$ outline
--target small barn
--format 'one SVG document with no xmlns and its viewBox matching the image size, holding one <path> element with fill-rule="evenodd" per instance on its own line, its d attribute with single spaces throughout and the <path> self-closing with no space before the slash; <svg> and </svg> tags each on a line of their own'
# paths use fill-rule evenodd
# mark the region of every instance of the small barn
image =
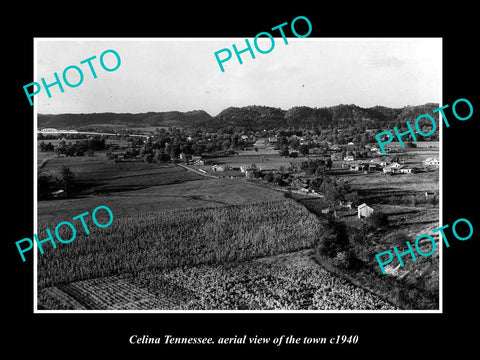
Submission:
<svg viewBox="0 0 480 360">
<path fill-rule="evenodd" d="M 359 219 L 369 217 L 374 211 L 374 209 L 370 207 L 365 203 L 362 204 L 357 207 L 358 211 L 358 217 Z"/>
</svg>

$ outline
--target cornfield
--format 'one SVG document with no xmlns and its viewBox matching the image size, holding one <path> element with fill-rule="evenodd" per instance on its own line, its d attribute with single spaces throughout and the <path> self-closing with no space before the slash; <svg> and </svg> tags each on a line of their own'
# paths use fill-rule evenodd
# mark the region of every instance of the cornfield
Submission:
<svg viewBox="0 0 480 360">
<path fill-rule="evenodd" d="M 85 235 L 81 225 L 76 223 L 77 237 L 69 244 L 57 244 L 57 249 L 45 248 L 44 255 L 38 254 L 38 289 L 82 280 L 128 273 L 135 275 L 144 270 L 155 269 L 168 269 L 206 264 L 214 265 L 237 261 L 245 261 L 250 259 L 298 250 L 312 246 L 315 242 L 322 227 L 318 219 L 302 206 L 289 199 L 279 201 L 269 201 L 246 205 L 180 210 L 166 210 L 139 216 L 115 217 L 111 226 L 104 229 L 96 228 L 89 218 L 86 222 L 91 235 Z M 45 228 L 54 229 L 56 224 L 43 224 L 38 230 L 40 240 L 45 233 Z M 60 237 L 67 239 L 72 235 L 60 232 Z"/>
</svg>

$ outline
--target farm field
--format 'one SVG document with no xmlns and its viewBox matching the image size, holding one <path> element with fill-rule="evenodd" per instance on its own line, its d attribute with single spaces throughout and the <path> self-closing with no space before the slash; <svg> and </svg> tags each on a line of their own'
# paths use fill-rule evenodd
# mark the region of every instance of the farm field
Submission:
<svg viewBox="0 0 480 360">
<path fill-rule="evenodd" d="M 432 193 L 439 193 L 439 166 L 424 166 L 423 161 L 427 158 L 439 158 L 439 153 L 438 142 L 418 142 L 417 148 L 409 148 L 401 153 L 395 153 L 391 155 L 399 156 L 401 164 L 417 168 L 419 172 L 408 174 L 385 175 L 381 172 L 374 172 L 352 171 L 340 168 L 339 162 L 335 161 L 333 173 L 340 179 L 344 179 L 354 190 L 358 191 L 359 196 L 366 202 L 377 203 L 385 203 L 385 200 L 389 198 L 389 203 L 396 203 L 394 202 L 410 195 L 423 195 L 427 192 Z M 394 147 L 400 145 L 392 143 Z"/>
<path fill-rule="evenodd" d="M 396 174 L 392 176 L 384 175 L 379 172 L 365 174 L 362 172 L 347 172 L 339 176 L 339 177 L 347 180 L 351 187 L 358 191 L 360 195 L 367 199 L 372 198 L 374 202 L 381 202 L 381 197 L 396 196 L 403 196 L 412 194 L 416 194 L 428 192 L 439 192 L 439 170 L 431 170 L 408 174 Z"/>
<path fill-rule="evenodd" d="M 292 158 L 284 157 L 279 155 L 277 150 L 276 154 L 266 155 L 260 155 L 252 151 L 251 154 L 240 155 L 233 156 L 217 157 L 210 159 L 210 162 L 218 164 L 228 165 L 232 167 L 239 167 L 242 165 L 249 165 L 254 163 L 258 166 L 264 166 L 273 169 L 278 169 L 282 166 L 286 168 L 290 167 L 290 163 L 298 163 L 306 160 L 306 157 Z"/>
<path fill-rule="evenodd" d="M 361 279 L 347 280 L 328 271 L 313 260 L 313 252 L 324 229 L 325 218 L 319 213 L 316 205 L 321 199 L 309 197 L 295 200 L 257 180 L 248 182 L 244 177 L 211 179 L 171 163 L 115 162 L 106 158 L 105 152 L 96 152 L 94 157 L 51 157 L 39 170 L 39 174 L 56 176 L 64 165 L 74 172 L 78 192 L 71 198 L 38 201 L 38 234 L 45 234 L 45 228 L 54 229 L 56 224 L 103 204 L 111 208 L 115 218 L 110 228 L 98 229 L 88 218 L 87 225 L 92 230 L 89 236 L 78 230 L 75 241 L 38 255 L 38 309 L 202 310 L 207 309 L 282 310 L 374 310 L 397 309 L 385 294 L 379 295 L 374 286 L 361 284 Z M 340 180 L 345 180 L 361 199 L 378 211 L 387 213 L 391 229 L 401 229 L 412 238 L 438 227 L 438 205 L 426 202 L 416 203 L 414 198 L 427 192 L 438 192 L 439 169 L 429 168 L 417 173 L 388 176 L 377 173 L 354 172 L 336 167 L 333 171 Z M 235 166 L 254 163 L 279 168 L 293 162 L 304 162 L 306 157 L 283 158 L 266 146 L 257 151 L 241 151 L 235 156 L 213 158 L 213 162 Z M 420 147 L 401 153 L 403 163 L 422 167 L 423 158 L 438 157 L 438 148 Z M 355 227 L 361 223 L 354 208 L 341 214 L 341 219 Z M 403 277 L 407 272 L 392 268 L 388 271 Z M 379 241 L 374 241 L 380 251 L 386 250 Z M 223 177 L 227 172 L 214 174 Z"/>
<path fill-rule="evenodd" d="M 139 162 L 116 162 L 107 159 L 104 153 L 100 153 L 92 157 L 55 157 L 50 159 L 39 171 L 39 175 L 47 175 L 54 176 L 58 175 L 63 166 L 69 167 L 75 175 L 76 186 L 81 190 L 81 194 L 114 192 L 125 190 L 133 190 L 158 185 L 170 184 L 187 181 L 203 179 L 202 176 L 185 170 L 173 164 L 159 164 Z"/>
<path fill-rule="evenodd" d="M 221 265 L 204 265 L 185 268 L 181 267 L 170 270 L 146 270 L 134 275 L 130 274 L 80 281 L 69 284 L 45 288 L 39 292 L 38 302 L 40 308 L 64 310 L 76 309 L 125 310 L 319 310 L 395 310 L 395 307 L 377 296 L 329 273 L 317 265 L 311 258 L 312 250 L 302 250 L 296 252 L 262 258 L 247 262 Z"/>
<path fill-rule="evenodd" d="M 65 199 L 44 200 L 38 202 L 38 223 L 53 223 L 62 221 L 87 211 L 91 211 L 99 205 L 106 205 L 111 209 L 115 217 L 130 216 L 141 216 L 163 210 L 186 209 L 194 209 L 208 207 L 215 207 L 251 204 L 264 201 L 281 201 L 285 197 L 283 193 L 261 187 L 247 182 L 243 179 L 235 181 L 228 179 L 214 179 L 202 177 L 202 180 L 194 180 L 169 184 L 144 187 L 137 190 L 111 192 L 101 194 L 91 194 L 78 197 Z M 183 174 L 188 175 L 186 170 Z"/>
<path fill-rule="evenodd" d="M 313 247 L 322 226 L 318 218 L 293 200 L 284 199 L 279 201 L 271 201 L 252 204 L 196 209 L 180 209 L 159 211 L 149 214 L 126 216 L 118 216 L 108 228 L 100 229 L 93 225 L 91 218 L 87 218 L 86 224 L 89 229 L 96 229 L 89 235 L 78 231 L 74 242 L 51 249 L 38 257 L 38 288 L 42 288 L 76 281 L 125 273 L 135 273 L 150 269 L 170 269 L 175 267 L 192 266 L 203 264 L 220 264 L 229 262 L 240 261 Z M 38 234 L 46 233 L 45 227 L 52 228 L 56 225 L 41 221 Z M 62 228 L 59 235 L 65 239 L 71 236 L 69 229 Z M 100 219 L 100 223 L 107 221 Z"/>
</svg>

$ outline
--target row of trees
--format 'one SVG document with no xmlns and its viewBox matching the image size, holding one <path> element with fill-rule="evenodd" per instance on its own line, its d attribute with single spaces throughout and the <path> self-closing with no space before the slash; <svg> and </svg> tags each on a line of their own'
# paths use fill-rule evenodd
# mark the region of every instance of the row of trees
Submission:
<svg viewBox="0 0 480 360">
<path fill-rule="evenodd" d="M 320 234 L 317 249 L 320 255 L 332 259 L 337 266 L 348 269 L 354 269 L 360 267 L 367 251 L 369 257 L 371 250 L 365 249 L 367 234 L 376 231 L 381 231 L 389 227 L 389 223 L 388 216 L 381 211 L 377 211 L 367 218 L 360 228 L 353 229 L 348 227 L 345 222 L 337 220 L 329 219 L 327 226 L 325 227 L 325 231 Z M 405 232 L 394 232 L 388 241 L 395 246 L 404 245 L 407 238 Z"/>
<path fill-rule="evenodd" d="M 157 129 L 154 135 L 145 141 L 145 138 L 129 138 L 131 146 L 127 148 L 124 154 L 125 158 L 139 157 L 148 162 L 170 161 L 179 157 L 182 153 L 189 156 L 199 156 L 219 152 L 232 154 L 238 149 L 244 149 L 247 145 L 246 140 L 242 139 L 239 133 L 230 134 L 226 133 L 221 133 L 202 132 L 198 129 L 188 131 L 184 129 Z M 109 157 L 113 158 L 116 156 L 110 153 Z"/>
<path fill-rule="evenodd" d="M 317 175 L 315 176 L 323 175 L 325 174 L 325 170 L 330 170 L 331 169 L 333 165 L 333 161 L 329 158 L 325 159 L 310 159 L 309 161 L 305 161 L 300 164 L 300 170 L 305 171 L 307 175 Z"/>
<path fill-rule="evenodd" d="M 39 145 L 40 151 L 44 152 L 53 151 L 58 155 L 62 154 L 66 156 L 92 156 L 94 151 L 97 151 L 105 149 L 105 138 L 97 136 L 99 137 L 92 137 L 94 138 L 80 140 L 73 143 L 68 141 L 68 143 L 64 140 L 60 141 L 56 147 L 50 142 L 46 144 L 43 140 Z"/>
</svg>

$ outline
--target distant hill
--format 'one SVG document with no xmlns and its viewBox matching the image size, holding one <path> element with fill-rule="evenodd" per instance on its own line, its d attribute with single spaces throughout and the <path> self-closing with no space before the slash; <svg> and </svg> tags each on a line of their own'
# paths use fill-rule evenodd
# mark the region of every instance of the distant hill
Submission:
<svg viewBox="0 0 480 360">
<path fill-rule="evenodd" d="M 279 108 L 275 108 L 266 106 L 255 106 L 237 107 L 230 107 L 222 111 L 216 116 L 211 124 L 217 127 L 221 127 L 229 125 L 236 127 L 244 127 L 249 129 L 258 127 L 271 128 L 279 127 L 284 125 L 286 111 Z"/>
<path fill-rule="evenodd" d="M 134 114 L 130 113 L 110 113 L 66 114 L 48 115 L 38 114 L 37 119 L 39 128 L 76 129 L 83 126 L 100 125 L 121 125 L 131 127 L 141 127 L 145 126 L 162 127 L 175 126 L 182 127 L 186 127 L 211 120 L 211 116 L 203 110 L 194 110 L 196 111 L 182 112 L 175 111 L 167 112 L 158 112 L 138 113 Z"/>
<path fill-rule="evenodd" d="M 355 125 L 361 125 L 370 128 L 388 128 L 387 123 L 404 125 L 406 120 L 412 122 L 420 115 L 427 113 L 432 115 L 432 110 L 438 108 L 438 104 L 429 103 L 424 105 L 412 106 L 406 106 L 402 108 L 393 108 L 378 106 L 367 108 L 363 108 L 356 105 L 346 105 L 342 104 L 330 107 L 314 108 L 303 106 L 293 107 L 286 111 L 278 108 L 263 106 L 230 107 L 224 110 L 211 120 L 209 124 L 217 128 L 225 126 L 239 126 L 254 130 L 278 128 L 309 128 L 321 126 L 336 126 L 340 128 Z"/>
<path fill-rule="evenodd" d="M 423 105 L 394 108 L 379 106 L 368 108 L 363 108 L 353 104 L 347 105 L 342 104 L 330 107 L 314 108 L 303 106 L 293 107 L 288 110 L 273 107 L 252 105 L 252 106 L 226 108 L 214 117 L 202 110 L 198 110 L 187 112 L 153 112 L 132 114 L 128 113 L 102 113 L 80 114 L 38 115 L 38 127 L 42 128 L 75 129 L 83 126 L 100 125 L 119 125 L 131 127 L 165 127 L 170 126 L 185 127 L 200 126 L 212 129 L 217 129 L 228 126 L 239 127 L 249 130 L 256 130 L 280 128 L 310 128 L 316 126 L 341 126 L 361 125 L 370 128 L 384 128 L 387 124 L 403 124 L 407 121 L 413 122 L 419 115 L 427 113 L 432 115 L 432 110 L 438 108 L 438 104 L 429 103 Z"/>
</svg>

